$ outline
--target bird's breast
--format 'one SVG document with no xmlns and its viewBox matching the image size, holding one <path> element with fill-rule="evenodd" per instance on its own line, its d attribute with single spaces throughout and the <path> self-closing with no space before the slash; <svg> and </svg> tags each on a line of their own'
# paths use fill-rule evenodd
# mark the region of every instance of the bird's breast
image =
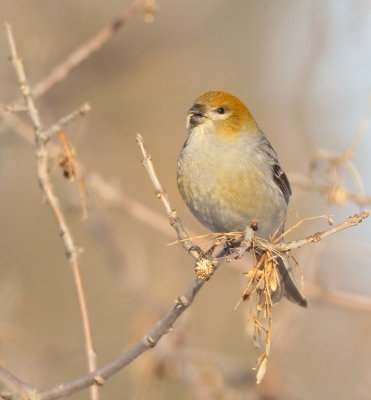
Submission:
<svg viewBox="0 0 371 400">
<path fill-rule="evenodd" d="M 272 183 L 268 181 L 266 171 L 261 166 L 261 161 L 257 159 L 252 146 L 246 146 L 242 143 L 238 146 L 220 146 L 217 138 L 204 136 L 200 137 L 191 136 L 181 152 L 178 164 L 178 186 L 181 194 L 189 208 L 199 221 L 214 232 L 221 232 L 242 231 L 251 223 L 252 219 L 258 219 L 260 225 L 259 236 L 268 238 L 273 232 L 274 228 L 284 218 L 286 211 L 286 205 L 283 198 Z"/>
</svg>

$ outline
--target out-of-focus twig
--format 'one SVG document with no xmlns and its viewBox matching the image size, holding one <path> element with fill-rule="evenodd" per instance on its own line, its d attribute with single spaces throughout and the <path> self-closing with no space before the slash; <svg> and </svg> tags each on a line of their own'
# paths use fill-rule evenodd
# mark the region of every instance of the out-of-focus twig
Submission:
<svg viewBox="0 0 371 400">
<path fill-rule="evenodd" d="M 328 183 L 324 183 L 320 182 L 312 177 L 308 177 L 303 175 L 295 174 L 290 174 L 290 182 L 299 187 L 309 191 L 316 191 L 326 196 L 329 203 L 334 203 L 340 205 L 344 205 L 348 200 L 362 207 L 371 205 L 371 196 L 362 193 L 352 192 L 340 186 L 334 186 Z"/>
<path fill-rule="evenodd" d="M 92 192 L 108 207 L 121 210 L 126 213 L 157 231 L 168 236 L 173 237 L 168 219 L 161 214 L 151 209 L 139 201 L 133 198 L 119 187 L 106 181 L 99 173 L 86 170 L 80 161 L 79 165 L 81 173 L 90 192 Z M 17 115 L 3 112 L 2 114 L 4 127 L 12 128 L 18 135 L 28 142 L 32 142 L 31 134 L 33 133 L 32 128 L 26 124 L 24 120 Z M 48 145 L 51 153 L 58 154 L 58 147 L 53 143 L 49 141 Z"/>
<path fill-rule="evenodd" d="M 361 207 L 371 205 L 371 196 L 364 193 L 364 187 L 362 179 L 357 169 L 352 160 L 360 144 L 362 138 L 367 130 L 371 112 L 371 92 L 368 97 L 368 102 L 365 113 L 353 137 L 351 144 L 343 151 L 336 153 L 323 149 L 318 149 L 311 159 L 309 174 L 308 176 L 303 176 L 296 174 L 290 175 L 290 181 L 294 184 L 306 190 L 316 191 L 326 196 L 327 204 L 336 204 L 341 206 L 350 201 Z M 357 190 L 349 190 L 345 187 L 343 170 L 346 170 Z"/>
<path fill-rule="evenodd" d="M 312 298 L 316 301 L 323 302 L 346 309 L 363 311 L 367 312 L 371 312 L 371 298 L 369 297 L 350 294 L 340 291 L 326 289 L 321 286 L 317 284 L 306 284 L 306 293 Z"/>
<path fill-rule="evenodd" d="M 120 210 L 130 215 L 134 218 L 151 227 L 155 230 L 173 238 L 172 230 L 169 225 L 169 220 L 161 214 L 151 209 L 139 201 L 133 198 L 118 186 L 108 182 L 98 173 L 88 170 L 79 162 L 81 173 L 90 192 L 93 192 L 101 201 L 105 203 L 105 206 Z M 17 115 L 0 111 L 3 118 L 3 128 L 7 127 L 13 129 L 21 137 L 26 141 L 31 143 L 33 130 L 24 120 Z M 54 143 L 50 142 L 48 144 L 51 154 L 57 154 L 59 150 Z"/>
<path fill-rule="evenodd" d="M 173 236 L 171 229 L 169 225 L 169 220 L 164 216 L 154 211 L 139 201 L 130 196 L 119 187 L 104 180 L 101 175 L 95 172 L 87 171 L 85 174 L 86 184 L 106 206 L 123 211 L 157 231 L 168 236 Z"/>
<path fill-rule="evenodd" d="M 87 41 L 74 50 L 69 56 L 52 70 L 49 75 L 48 75 L 32 87 L 32 92 L 35 99 L 43 95 L 60 81 L 64 79 L 78 66 L 85 60 L 98 50 L 142 7 L 146 0 L 135 0 L 121 15 L 110 24 L 102 29 Z"/>
<path fill-rule="evenodd" d="M 83 287 L 79 261 L 79 251 L 74 242 L 74 240 L 55 192 L 49 174 L 49 164 L 48 166 L 49 155 L 47 147 L 47 142 L 51 132 L 55 132 L 56 128 L 44 129 L 43 127 L 39 112 L 35 104 L 22 61 L 17 51 L 10 24 L 6 23 L 5 28 L 7 34 L 11 55 L 11 60 L 17 75 L 19 86 L 25 102 L 28 116 L 33 125 L 36 151 L 37 175 L 40 187 L 48 205 L 49 205 L 57 223 L 58 227 L 65 249 L 67 259 L 72 269 L 75 282 L 83 325 L 85 340 L 85 349 L 88 362 L 88 370 L 93 372 L 96 368 L 96 357 L 94 349 L 87 306 Z M 75 113 L 71 113 L 72 117 L 67 117 L 58 122 L 59 129 L 75 118 Z M 98 392 L 96 386 L 92 386 L 91 391 L 92 399 L 98 399 Z M 85 106 L 85 112 L 89 110 Z"/>
<path fill-rule="evenodd" d="M 159 8 L 156 0 L 146 0 L 143 7 L 143 17 L 145 22 L 148 23 L 152 23 Z"/>
<path fill-rule="evenodd" d="M 61 132 L 64 126 L 65 126 L 71 122 L 84 115 L 91 110 L 90 104 L 86 103 L 84 105 L 75 111 L 68 115 L 62 118 L 56 123 L 52 125 L 49 129 L 45 131 L 44 135 L 46 136 L 44 138 L 46 142 L 50 138 L 55 134 Z"/>
<path fill-rule="evenodd" d="M 33 399 L 37 399 L 37 389 L 28 384 L 24 382 L 1 366 L 0 367 L 0 398 L 6 400 L 6 399 L 17 400 Z"/>
</svg>

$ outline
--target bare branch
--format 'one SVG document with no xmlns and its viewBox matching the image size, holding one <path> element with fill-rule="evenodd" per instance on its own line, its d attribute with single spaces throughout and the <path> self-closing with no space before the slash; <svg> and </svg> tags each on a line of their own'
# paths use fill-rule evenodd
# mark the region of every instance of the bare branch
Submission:
<svg viewBox="0 0 371 400">
<path fill-rule="evenodd" d="M 10 50 L 11 54 L 10 59 L 16 72 L 19 84 L 19 87 L 25 101 L 27 113 L 33 125 L 36 135 L 36 139 L 39 139 L 40 132 L 42 128 L 41 122 L 40 118 L 39 113 L 35 105 L 29 84 L 28 84 L 22 60 L 19 56 L 17 52 L 15 43 L 10 24 L 6 22 L 4 26 L 6 32 Z"/>
<path fill-rule="evenodd" d="M 135 0 L 128 9 L 123 12 L 120 16 L 109 25 L 105 27 L 86 42 L 81 45 L 75 50 L 60 64 L 55 67 L 46 78 L 43 79 L 33 87 L 33 93 L 35 98 L 39 97 L 46 93 L 49 89 L 65 78 L 80 64 L 98 50 L 142 7 L 145 0 Z"/>
<path fill-rule="evenodd" d="M 17 113 L 26 112 L 27 110 L 28 109 L 24 106 L 22 105 L 13 104 L 15 105 L 6 105 L 3 107 L 5 112 Z"/>
<path fill-rule="evenodd" d="M 101 200 L 109 206 L 120 209 L 140 221 L 148 225 L 154 229 L 168 236 L 173 236 L 172 232 L 170 228 L 168 219 L 164 216 L 154 211 L 137 200 L 132 198 L 125 192 L 119 188 L 107 182 L 97 173 L 89 171 L 91 172 L 86 173 L 86 182 L 90 189 L 92 189 Z"/>
<path fill-rule="evenodd" d="M 295 185 L 309 191 L 316 191 L 321 194 L 326 195 L 329 203 L 333 203 L 341 205 L 345 204 L 348 200 L 360 206 L 371 206 L 371 196 L 361 193 L 352 192 L 338 185 L 336 187 L 332 184 L 326 183 L 322 183 L 316 180 L 312 177 L 308 177 L 295 174 L 290 174 L 290 181 Z"/>
<path fill-rule="evenodd" d="M 287 243 L 282 242 L 275 245 L 268 244 L 268 247 L 284 252 L 299 248 L 310 243 L 314 243 L 319 241 L 328 236 L 350 227 L 355 226 L 359 224 L 370 215 L 371 211 L 363 211 L 363 212 L 349 216 L 346 220 L 335 226 L 327 230 L 313 234 L 303 239 L 297 240 Z"/>
<path fill-rule="evenodd" d="M 25 101 L 28 115 L 33 125 L 35 133 L 34 137 L 35 139 L 37 170 L 37 177 L 43 194 L 56 220 L 58 227 L 65 249 L 67 259 L 72 269 L 79 302 L 81 316 L 83 325 L 85 341 L 85 350 L 88 362 L 88 370 L 93 372 L 96 368 L 96 357 L 94 349 L 87 306 L 81 276 L 79 260 L 79 251 L 76 246 L 58 199 L 55 193 L 49 176 L 48 161 L 49 157 L 48 150 L 46 145 L 47 137 L 46 131 L 43 131 L 41 121 L 38 110 L 35 104 L 30 87 L 28 83 L 22 61 L 17 52 L 15 43 L 10 24 L 6 23 L 5 28 L 8 38 L 11 55 L 11 60 L 15 69 L 21 91 Z M 92 398 L 97 400 L 98 396 L 97 387 L 93 386 L 91 392 Z"/>
<path fill-rule="evenodd" d="M 73 381 L 63 383 L 37 393 L 38 399 L 43 400 L 49 400 L 64 397 L 95 384 L 103 384 L 105 380 L 129 364 L 143 353 L 156 345 L 162 336 L 171 331 L 174 323 L 193 302 L 195 297 L 205 283 L 203 279 L 196 278 L 184 293 L 178 297 L 174 305 L 168 312 L 163 319 L 159 320 L 155 327 L 146 334 L 142 340 L 132 347 L 121 356 L 109 364 Z M 270 249 L 283 251 L 287 251 L 311 243 L 329 235 L 351 226 L 357 225 L 371 213 L 369 212 L 364 212 L 350 217 L 345 221 L 326 231 L 315 234 L 305 239 L 292 242 L 286 245 L 276 244 L 267 244 Z M 183 237 L 184 235 L 188 238 L 176 214 L 172 209 L 170 205 L 169 200 L 162 186 L 157 177 L 151 159 L 144 147 L 142 136 L 138 135 L 137 139 L 144 158 L 144 163 L 148 173 L 155 187 L 157 195 L 161 200 L 165 206 L 170 220 L 174 227 L 174 220 L 180 224 L 177 231 L 180 231 L 179 236 Z M 222 255 L 223 251 L 215 257 L 208 258 L 215 265 L 214 271 L 223 262 L 229 259 L 237 258 L 241 257 L 241 248 L 236 248 L 234 252 L 229 254 L 228 258 Z M 246 242 L 254 241 L 259 239 L 254 239 L 252 230 L 248 230 L 244 233 L 240 234 Z M 184 247 L 189 251 L 194 247 L 190 240 L 188 245 Z M 195 250 L 193 255 L 196 259 L 200 260 L 200 254 Z M 242 246 L 243 251 L 247 250 L 248 246 L 245 242 Z M 266 246 L 259 241 L 258 244 L 263 247 Z"/>
<path fill-rule="evenodd" d="M 184 248 L 197 260 L 200 256 L 199 252 L 192 249 L 193 245 L 188 236 L 182 224 L 177 215 L 176 211 L 171 208 L 167 194 L 163 188 L 155 172 L 152 161 L 151 156 L 147 152 L 144 146 L 143 138 L 138 132 L 136 139 L 141 150 L 143 157 L 143 164 L 148 174 L 155 189 L 156 196 L 162 203 L 165 209 L 169 219 L 171 225 L 175 230 Z"/>
<path fill-rule="evenodd" d="M 49 140 L 53 135 L 60 132 L 67 125 L 71 122 L 84 115 L 91 110 L 90 104 L 86 103 L 84 105 L 70 114 L 66 116 L 61 118 L 58 122 L 54 124 L 43 133 L 45 141 Z"/>
<path fill-rule="evenodd" d="M 371 91 L 368 97 L 368 102 L 365 113 L 353 137 L 351 144 L 343 151 L 336 153 L 323 149 L 318 149 L 311 159 L 310 166 L 309 177 L 303 176 L 296 174 L 290 175 L 291 182 L 306 190 L 315 191 L 325 195 L 328 204 L 344 205 L 346 202 L 350 201 L 362 207 L 371 205 L 371 196 L 364 193 L 364 185 L 361 176 L 353 162 L 351 161 L 354 156 L 362 138 L 367 130 L 371 112 Z M 340 169 L 345 169 L 353 182 L 358 191 L 354 192 L 345 188 L 343 175 Z"/>
<path fill-rule="evenodd" d="M 109 364 L 89 374 L 70 382 L 60 384 L 40 392 L 40 400 L 49 400 L 64 397 L 89 386 L 96 383 L 97 379 L 104 381 L 137 358 L 143 353 L 156 345 L 161 338 L 163 336 L 172 330 L 173 324 L 192 303 L 195 297 L 205 282 L 196 278 L 183 294 L 179 296 L 174 305 L 165 316 L 165 317 L 158 322 L 155 327 L 146 334 L 143 339 L 132 347 L 121 356 Z"/>
<path fill-rule="evenodd" d="M 173 324 L 191 303 L 204 283 L 202 279 L 195 279 L 191 286 L 177 300 L 175 305 L 159 323 L 139 342 L 120 357 L 108 365 L 72 382 L 62 384 L 38 393 L 34 396 L 30 395 L 28 386 L 10 375 L 11 379 L 5 384 L 6 388 L 13 384 L 17 388 L 25 385 L 25 394 L 30 398 L 36 398 L 49 399 L 63 397 L 90 385 L 103 384 L 106 379 L 128 364 L 145 351 L 156 345 L 160 338 L 172 329 Z M 37 153 L 38 175 L 40 185 L 53 212 L 60 228 L 68 260 L 73 269 L 77 267 L 79 284 L 82 289 L 78 260 L 78 252 L 51 184 L 47 168 L 48 162 L 48 153 L 46 147 L 47 140 L 55 133 L 61 130 L 62 126 L 78 116 L 78 111 L 64 118 L 47 130 L 42 127 L 41 120 L 33 100 L 30 88 L 26 80 L 22 63 L 17 54 L 9 25 L 7 32 L 12 53 L 12 60 L 18 76 L 20 87 L 26 103 L 26 109 L 35 129 L 35 137 Z M 130 14 L 123 19 L 124 14 L 114 24 L 102 31 L 88 42 L 75 51 L 63 64 L 55 69 L 44 81 L 44 86 L 35 86 L 36 95 L 41 95 L 58 82 L 63 79 L 80 63 L 105 43 L 140 6 L 143 1 L 136 0 L 126 14 Z M 157 197 L 161 200 L 166 210 L 171 225 L 175 230 L 184 247 L 199 262 L 205 254 L 195 250 L 175 211 L 171 208 L 168 197 L 157 177 L 150 157 L 144 147 L 142 138 L 138 133 L 137 140 L 143 155 L 143 163 L 155 187 Z M 328 230 L 314 234 L 306 238 L 286 244 L 267 244 L 267 248 L 284 252 L 318 241 L 325 237 L 348 227 L 356 225 L 369 216 L 370 211 L 351 216 L 342 223 Z M 212 273 L 222 261 L 240 257 L 249 247 L 255 237 L 246 234 L 244 244 L 225 257 L 210 257 L 206 259 L 213 266 Z M 0 370 L 0 383 L 8 373 Z M 22 111 L 22 108 L 10 107 L 11 112 Z"/>
<path fill-rule="evenodd" d="M 38 393 L 37 389 L 25 383 L 1 366 L 0 367 L 0 398 L 3 400 L 14 400 L 37 399 Z"/>
<path fill-rule="evenodd" d="M 133 198 L 120 188 L 104 180 L 100 174 L 91 171 L 87 171 L 81 163 L 79 163 L 80 168 L 88 186 L 96 194 L 98 198 L 109 206 L 119 209 L 151 227 L 156 230 L 168 236 L 172 236 L 170 227 L 167 218 L 149 208 L 139 201 Z M 18 135 L 28 142 L 32 140 L 30 134 L 33 133 L 28 124 L 25 123 L 23 119 L 16 115 L 2 112 L 4 126 L 14 129 Z M 57 153 L 58 149 L 54 143 L 49 142 L 48 145 L 52 153 Z"/>
</svg>

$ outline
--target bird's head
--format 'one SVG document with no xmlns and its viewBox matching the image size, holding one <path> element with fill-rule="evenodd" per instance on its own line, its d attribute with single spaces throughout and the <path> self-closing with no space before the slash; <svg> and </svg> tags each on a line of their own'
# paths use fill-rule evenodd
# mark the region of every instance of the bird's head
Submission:
<svg viewBox="0 0 371 400">
<path fill-rule="evenodd" d="M 233 140 L 239 134 L 244 133 L 255 132 L 258 128 L 256 122 L 247 108 L 238 98 L 228 93 L 221 91 L 210 91 L 203 94 L 196 99 L 193 105 L 189 110 L 187 116 L 187 128 L 191 130 L 196 129 L 200 127 L 225 139 Z"/>
</svg>

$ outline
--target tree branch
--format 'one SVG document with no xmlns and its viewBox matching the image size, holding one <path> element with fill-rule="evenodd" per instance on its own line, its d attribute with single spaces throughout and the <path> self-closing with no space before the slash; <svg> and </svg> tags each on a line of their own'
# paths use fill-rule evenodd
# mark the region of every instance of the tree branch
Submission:
<svg viewBox="0 0 371 400">
<path fill-rule="evenodd" d="M 102 47 L 114 34 L 118 32 L 123 25 L 142 7 L 146 0 L 134 0 L 130 6 L 115 20 L 110 24 L 102 29 L 87 41 L 74 50 L 69 56 L 52 70 L 50 74 L 34 85 L 32 92 L 35 99 L 43 95 L 54 86 L 62 80 L 66 78 L 69 74 L 85 60 Z"/>
<path fill-rule="evenodd" d="M 189 239 L 189 237 L 177 215 L 176 211 L 171 207 L 167 194 L 163 188 L 155 172 L 153 165 L 151 156 L 147 152 L 144 146 L 143 137 L 139 133 L 136 135 L 136 139 L 142 153 L 143 157 L 142 162 L 153 185 L 155 189 L 156 196 L 162 203 L 165 209 L 171 225 L 177 233 L 178 238 L 181 242 L 185 250 L 189 252 L 195 260 L 199 260 L 200 254 L 198 250 L 194 250 L 194 246 Z"/>
<path fill-rule="evenodd" d="M 0 398 L 3 400 L 30 400 L 37 399 L 38 393 L 37 389 L 32 386 L 27 384 L 1 366 L 0 367 Z"/>
<path fill-rule="evenodd" d="M 312 177 L 307 177 L 303 175 L 295 174 L 290 174 L 290 181 L 295 185 L 308 191 L 316 191 L 328 197 L 329 202 L 341 205 L 345 204 L 348 200 L 362 207 L 371 205 L 371 196 L 362 193 L 352 192 L 340 186 L 335 186 L 329 183 L 323 183 L 318 181 Z"/>
<path fill-rule="evenodd" d="M 291 250 L 299 248 L 310 243 L 314 243 L 319 241 L 328 236 L 350 227 L 355 226 L 359 224 L 370 215 L 371 211 L 367 210 L 357 214 L 350 216 L 344 221 L 327 230 L 315 233 L 303 239 L 296 240 L 288 243 L 281 242 L 277 244 L 267 244 L 268 249 L 272 249 L 278 250 L 282 252 L 287 252 Z"/>
<path fill-rule="evenodd" d="M 196 278 L 186 290 L 177 299 L 175 304 L 161 320 L 145 335 L 143 339 L 129 349 L 124 354 L 105 366 L 98 369 L 91 373 L 69 382 L 62 383 L 48 389 L 32 392 L 36 394 L 35 399 L 40 400 L 50 400 L 68 396 L 91 385 L 100 384 L 126 366 L 146 351 L 154 347 L 163 336 L 172 330 L 173 325 L 186 309 L 190 307 L 199 291 L 205 283 L 205 280 Z M 178 234 L 179 239 L 186 243 L 184 246 L 196 260 L 200 261 L 200 253 L 193 249 L 194 247 L 183 227 L 176 213 L 172 208 L 168 198 L 155 172 L 151 158 L 144 147 L 143 138 L 137 134 L 137 140 L 144 158 L 143 162 L 146 169 L 156 190 L 157 196 L 162 202 L 168 214 L 170 222 Z M 245 250 L 249 247 L 247 242 L 257 240 L 259 245 L 273 250 L 288 251 L 319 240 L 329 235 L 351 226 L 357 225 L 371 213 L 366 211 L 352 216 L 343 222 L 328 230 L 314 234 L 304 239 L 291 242 L 285 245 L 281 244 L 262 244 L 259 240 L 253 237 L 252 231 L 247 230 L 243 237 L 245 242 L 241 246 Z M 237 246 L 230 255 L 223 257 L 223 250 L 215 257 L 209 256 L 208 261 L 212 263 L 215 271 L 221 263 L 236 257 L 241 257 L 241 249 Z M 22 384 L 29 392 L 32 388 L 23 383 Z M 180 239 L 186 237 L 186 240 Z"/>
<path fill-rule="evenodd" d="M 62 131 L 64 127 L 73 121 L 80 117 L 85 115 L 85 114 L 91 110 L 90 104 L 86 103 L 78 109 L 74 111 L 70 114 L 66 116 L 61 118 L 58 122 L 54 124 L 44 132 L 44 140 L 47 141 L 54 135 Z"/>
<path fill-rule="evenodd" d="M 40 392 L 40 400 L 48 400 L 60 398 L 66 396 L 97 382 L 102 382 L 117 372 L 130 363 L 143 353 L 156 345 L 160 338 L 172 330 L 173 324 L 192 303 L 195 297 L 205 282 L 199 279 L 195 279 L 185 292 L 178 297 L 174 306 L 169 311 L 164 318 L 157 322 L 156 326 L 147 333 L 142 340 L 132 347 L 120 357 L 109 364 L 97 370 L 93 373 L 67 383 L 61 384 L 49 389 Z"/>
<path fill-rule="evenodd" d="M 11 60 L 17 75 L 19 86 L 25 102 L 28 116 L 32 123 L 34 128 L 34 135 L 36 151 L 37 175 L 40 187 L 48 205 L 49 205 L 57 223 L 60 235 L 64 245 L 67 259 L 72 269 L 78 298 L 83 326 L 85 341 L 85 350 L 87 358 L 89 371 L 94 371 L 97 366 L 86 300 L 83 288 L 82 280 L 79 261 L 79 253 L 59 202 L 58 198 L 55 194 L 49 174 L 49 169 L 48 164 L 49 156 L 47 146 L 47 142 L 50 132 L 56 131 L 53 127 L 48 130 L 43 130 L 42 123 L 39 113 L 34 101 L 30 87 L 27 80 L 26 75 L 22 61 L 17 52 L 15 43 L 10 24 L 6 23 L 5 28 L 8 39 L 11 55 Z M 93 399 L 98 399 L 97 386 L 92 386 L 91 393 Z M 62 122 L 64 124 L 68 122 L 73 118 L 66 117 Z"/>
</svg>

